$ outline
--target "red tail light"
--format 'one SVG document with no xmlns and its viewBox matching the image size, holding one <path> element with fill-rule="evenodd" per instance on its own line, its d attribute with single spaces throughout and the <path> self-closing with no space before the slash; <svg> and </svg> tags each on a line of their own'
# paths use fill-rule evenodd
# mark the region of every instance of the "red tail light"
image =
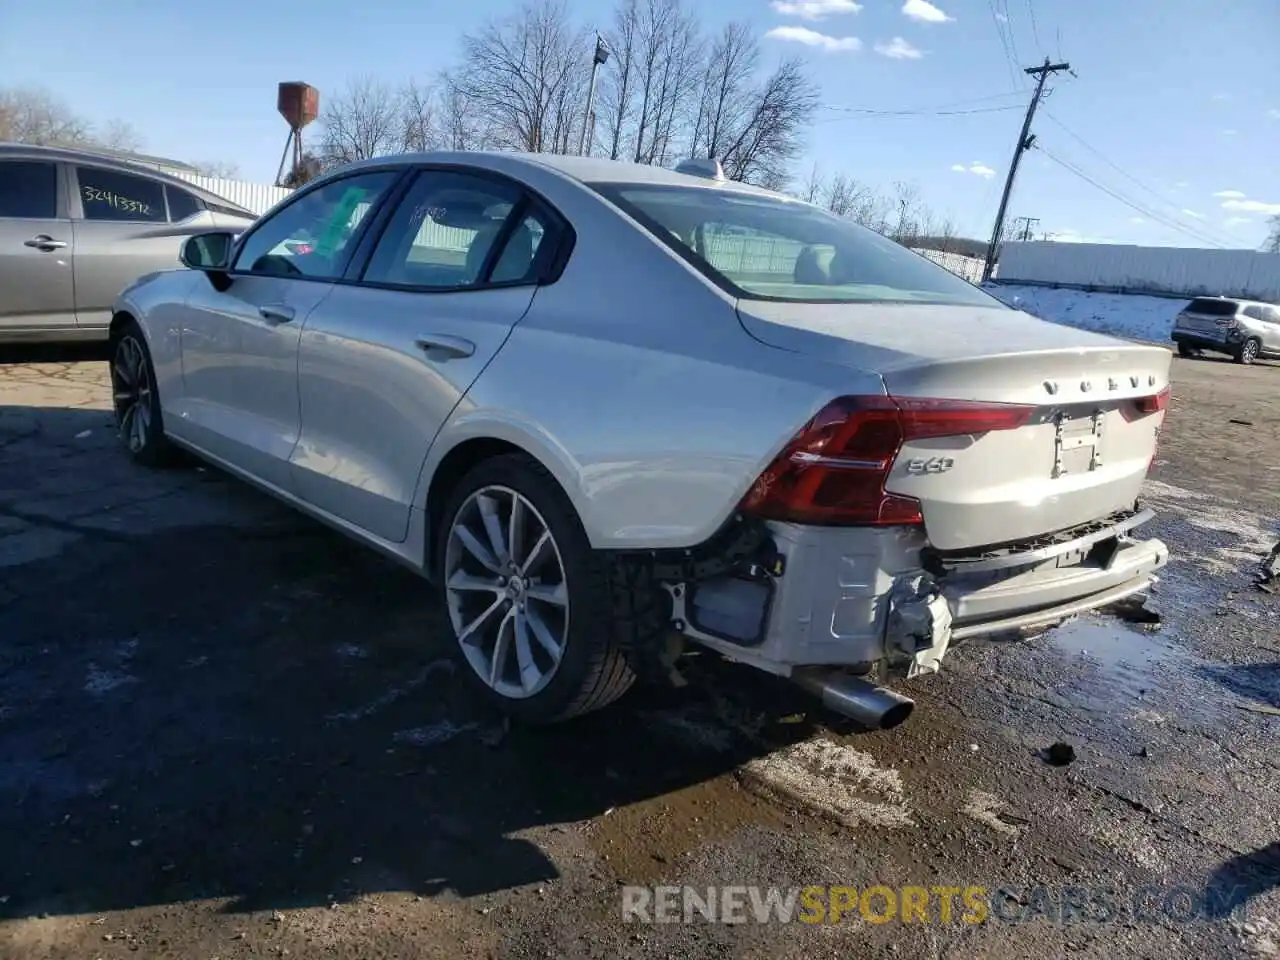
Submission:
<svg viewBox="0 0 1280 960">
<path fill-rule="evenodd" d="M 1138 398 L 1121 407 L 1121 411 L 1126 420 L 1131 421 L 1139 417 L 1167 410 L 1172 388 L 1167 387 L 1159 393 Z"/>
<path fill-rule="evenodd" d="M 903 443 L 913 440 L 1014 429 L 1026 423 L 1035 408 L 1027 406 L 933 399 L 860 396 L 839 398 L 826 406 L 804 426 L 750 488 L 739 507 L 743 512 L 766 519 L 818 525 L 886 525 L 922 523 L 920 504 L 915 498 L 885 492 L 884 484 Z"/>
</svg>

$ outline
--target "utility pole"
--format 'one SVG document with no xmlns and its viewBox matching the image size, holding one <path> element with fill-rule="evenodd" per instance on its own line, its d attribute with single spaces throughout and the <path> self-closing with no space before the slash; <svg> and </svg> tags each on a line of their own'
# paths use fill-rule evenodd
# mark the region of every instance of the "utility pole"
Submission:
<svg viewBox="0 0 1280 960">
<path fill-rule="evenodd" d="M 1052 64 L 1047 56 L 1042 66 L 1024 69 L 1024 73 L 1037 77 L 1037 84 L 1027 110 L 1008 173 L 984 264 L 983 281 L 989 280 L 995 263 L 996 254 L 1003 231 L 1004 221 L 1008 203 L 1022 154 L 1034 144 L 1034 136 L 1030 135 L 1030 128 L 1037 107 L 1043 95 L 1045 82 L 1049 76 L 1057 72 L 1070 70 L 1070 64 L 1066 62 Z"/>
<path fill-rule="evenodd" d="M 1032 224 L 1040 223 L 1040 218 L 1036 218 L 1024 216 L 1014 218 L 1015 223 L 1022 223 L 1023 227 L 1020 238 L 1021 241 L 1025 242 L 1031 239 L 1032 233 Z"/>
<path fill-rule="evenodd" d="M 588 133 L 592 125 L 592 117 L 593 103 L 595 94 L 598 68 L 607 61 L 610 51 L 608 46 L 603 37 L 597 34 L 590 79 L 589 88 L 578 149 L 578 155 L 584 155 L 586 147 Z"/>
</svg>

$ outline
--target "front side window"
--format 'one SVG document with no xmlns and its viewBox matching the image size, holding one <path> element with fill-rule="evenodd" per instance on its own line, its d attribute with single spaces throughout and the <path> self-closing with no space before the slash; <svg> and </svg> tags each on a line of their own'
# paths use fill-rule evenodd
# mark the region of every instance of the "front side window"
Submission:
<svg viewBox="0 0 1280 960">
<path fill-rule="evenodd" d="M 870 230 L 797 201 L 711 188 L 633 184 L 594 184 L 595 188 L 722 286 L 743 298 L 800 302 L 909 302 L 970 305 L 1004 309 L 1004 305 L 931 261 Z"/>
<path fill-rule="evenodd" d="M 423 171 L 398 206 L 366 268 L 363 279 L 375 283 L 439 290 L 466 288 L 485 283 L 518 283 L 533 279 L 536 252 L 546 232 L 546 224 L 534 213 L 515 213 L 521 199 L 518 190 L 503 183 L 449 171 Z M 504 240 L 504 229 L 513 214 L 521 218 Z"/>
<path fill-rule="evenodd" d="M 152 179 L 112 170 L 76 166 L 84 219 L 91 221 L 139 222 L 166 223 L 164 185 Z"/>
<path fill-rule="evenodd" d="M 377 171 L 336 180 L 309 192 L 265 220 L 246 237 L 233 266 L 235 272 L 314 279 L 334 279 L 341 276 L 354 238 L 363 219 L 399 176 L 399 171 Z"/>
<path fill-rule="evenodd" d="M 54 163 L 37 161 L 13 160 L 0 162 L 0 218 L 53 219 L 57 216 L 57 168 Z"/>
</svg>

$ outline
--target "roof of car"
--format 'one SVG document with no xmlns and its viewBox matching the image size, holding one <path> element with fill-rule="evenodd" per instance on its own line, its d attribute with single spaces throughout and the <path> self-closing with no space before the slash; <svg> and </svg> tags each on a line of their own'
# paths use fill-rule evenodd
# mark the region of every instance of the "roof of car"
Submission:
<svg viewBox="0 0 1280 960">
<path fill-rule="evenodd" d="M 241 211 L 252 219 L 254 214 L 239 204 L 204 189 L 193 183 L 146 165 L 152 163 L 171 163 L 166 160 L 118 151 L 111 151 L 18 143 L 0 141 L 0 157 L 17 157 L 40 158 L 52 161 L 71 162 L 90 162 L 124 172 L 146 175 L 183 188 L 195 194 L 204 200 Z"/>
<path fill-rule="evenodd" d="M 779 194 L 743 183 L 729 180 L 719 180 L 679 173 L 665 167 L 603 158 L 544 153 L 489 151 L 439 151 L 379 157 L 352 165 L 384 165 L 390 163 L 436 163 L 469 164 L 485 167 L 527 164 L 551 169 L 586 184 L 601 183 L 624 183 L 698 187 L 731 190 L 775 197 Z"/>
</svg>

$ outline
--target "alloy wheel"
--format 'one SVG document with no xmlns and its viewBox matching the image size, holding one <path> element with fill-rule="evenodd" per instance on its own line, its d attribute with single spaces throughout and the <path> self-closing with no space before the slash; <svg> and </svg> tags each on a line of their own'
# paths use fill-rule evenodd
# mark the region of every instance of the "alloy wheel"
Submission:
<svg viewBox="0 0 1280 960">
<path fill-rule="evenodd" d="M 476 490 L 464 501 L 452 521 L 445 551 L 443 574 L 449 613 L 456 638 L 469 665 L 486 685 L 504 698 L 523 699 L 541 692 L 555 675 L 565 651 L 570 613 L 565 568 L 558 545 L 545 519 L 528 499 L 509 487 L 493 485 Z"/>
<path fill-rule="evenodd" d="M 1247 363 L 1252 362 L 1258 356 L 1258 346 L 1255 340 L 1249 338 L 1242 346 L 1242 358 Z"/>
<path fill-rule="evenodd" d="M 115 415 L 120 435 L 132 453 L 137 453 L 145 447 L 150 437 L 152 417 L 151 401 L 153 388 L 144 349 L 135 337 L 127 335 L 119 339 L 111 365 L 111 377 Z"/>
</svg>

